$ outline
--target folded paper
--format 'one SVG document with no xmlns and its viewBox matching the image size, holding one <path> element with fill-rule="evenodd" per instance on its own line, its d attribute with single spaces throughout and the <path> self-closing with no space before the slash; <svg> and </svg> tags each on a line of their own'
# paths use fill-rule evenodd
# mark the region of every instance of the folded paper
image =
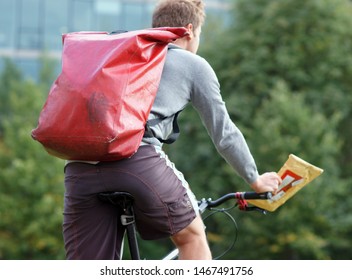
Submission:
<svg viewBox="0 0 352 280">
<path fill-rule="evenodd" d="M 282 183 L 279 187 L 278 191 L 274 194 L 272 198 L 268 200 L 248 200 L 248 204 L 249 203 L 269 211 L 274 211 L 280 206 L 293 196 L 300 190 L 313 180 L 323 173 L 323 169 L 322 169 L 311 164 L 292 154 L 290 154 L 288 159 L 279 171 L 278 174 L 282 179 Z"/>
</svg>

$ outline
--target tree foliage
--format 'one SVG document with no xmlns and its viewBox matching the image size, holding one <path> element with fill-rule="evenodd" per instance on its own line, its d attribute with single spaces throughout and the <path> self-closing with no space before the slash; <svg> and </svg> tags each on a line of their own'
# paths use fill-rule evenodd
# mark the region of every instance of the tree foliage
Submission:
<svg viewBox="0 0 352 280">
<path fill-rule="evenodd" d="M 225 93 L 229 98 L 230 109 L 234 117 L 240 119 L 247 127 L 251 127 L 252 120 L 256 112 L 278 82 L 284 81 L 291 92 L 304 95 L 305 101 L 315 112 L 322 112 L 329 120 L 332 115 L 339 114 L 341 118 L 338 127 L 343 152 L 339 156 L 339 164 L 346 166 L 341 175 L 345 178 L 349 177 L 348 171 L 351 166 L 351 142 L 349 138 L 352 128 L 348 124 L 351 117 L 352 86 L 350 77 L 352 73 L 350 49 L 352 45 L 352 33 L 351 2 L 346 0 L 298 1 L 285 0 L 281 1 L 244 1 L 238 0 L 235 10 L 235 23 L 233 28 L 228 31 L 233 35 L 227 38 L 228 43 L 223 52 L 228 55 L 218 60 L 217 65 L 221 66 L 218 71 Z"/>
<path fill-rule="evenodd" d="M 240 227 L 239 239 L 236 248 L 226 257 L 236 259 L 350 259 L 348 239 L 352 229 L 351 202 L 347 194 L 350 181 L 351 128 L 349 124 L 351 117 L 351 55 L 352 33 L 351 2 L 343 0 L 254 1 L 238 0 L 234 9 L 234 24 L 217 37 L 210 30 L 205 30 L 204 38 L 212 38 L 202 52 L 209 60 L 218 74 L 224 98 L 232 118 L 245 134 L 260 171 L 278 170 L 287 158 L 288 154 L 292 153 L 324 169 L 323 175 L 313 182 L 275 212 L 265 217 L 235 213 Z M 186 136 L 177 143 L 177 150 L 172 156 L 186 174 L 197 193 L 224 193 L 233 186 L 237 186 L 237 190 L 246 188 L 241 180 L 237 179 L 215 152 L 201 127 L 195 123 L 195 116 L 191 113 L 185 117 L 191 136 Z M 188 151 L 187 164 L 183 154 L 184 150 Z M 218 221 L 218 229 L 227 225 Z"/>
<path fill-rule="evenodd" d="M 349 192 L 352 157 L 351 127 L 352 83 L 350 78 L 352 69 L 352 33 L 351 2 L 346 0 L 282 0 L 278 1 L 246 0 L 236 0 L 233 14 L 233 24 L 221 31 L 213 21 L 204 29 L 200 54 L 208 59 L 218 74 L 223 96 L 233 120 L 245 135 L 261 172 L 279 169 L 291 153 L 324 169 L 324 173 L 277 210 L 264 216 L 259 213 L 243 213 L 236 210 L 231 212 L 235 217 L 239 228 L 236 246 L 224 257 L 228 259 L 349 259 L 351 250 L 350 237 L 352 233 L 352 203 Z M 47 155 L 39 144 L 30 139 L 30 132 L 35 126 L 49 86 L 53 78 L 51 74 L 53 67 L 44 60 L 43 69 L 38 83 L 25 80 L 13 64 L 7 61 L 0 78 L 0 259 L 59 259 L 64 257 L 61 233 L 63 194 L 63 162 Z M 176 143 L 165 148 L 171 159 L 184 174 L 198 198 L 216 197 L 227 192 L 250 190 L 244 182 L 217 153 L 195 111 L 189 106 L 180 116 L 181 136 Z M 208 236 L 215 255 L 225 249 L 234 236 L 235 232 L 230 220 L 220 214 L 207 219 Z M 148 242 L 141 241 L 142 256 L 149 259 L 158 259 L 171 247 L 168 241 Z"/>
<path fill-rule="evenodd" d="M 233 27 L 229 31 L 222 48 L 216 50 L 218 57 L 215 64 L 229 109 L 234 120 L 242 127 L 261 171 L 277 170 L 291 152 L 326 170 L 324 174 L 284 206 L 268 218 L 256 220 L 251 217 L 239 217 L 243 220 L 246 239 L 239 243 L 238 249 L 241 253 L 254 244 L 258 245 L 259 250 L 253 250 L 242 258 L 309 259 L 349 258 L 350 245 L 346 242 L 351 229 L 350 201 L 349 197 L 341 198 L 342 193 L 347 194 L 350 181 L 348 169 L 350 165 L 348 160 L 351 149 L 349 138 L 350 128 L 345 125 L 351 117 L 351 56 L 350 52 L 352 33 L 351 2 L 342 0 L 324 1 L 287 0 L 279 1 L 246 1 L 238 0 L 234 11 L 236 20 Z M 344 229 L 336 226 L 336 220 L 343 221 Z"/>
<path fill-rule="evenodd" d="M 0 259 L 57 259 L 64 258 L 61 233 L 63 182 L 63 162 L 47 155 L 39 145 L 31 139 L 30 132 L 36 125 L 39 113 L 45 99 L 47 88 L 24 79 L 12 63 L 7 60 L 5 69 L 0 78 L 1 117 L 0 122 L 1 133 L 0 142 L 0 217 Z"/>
</svg>

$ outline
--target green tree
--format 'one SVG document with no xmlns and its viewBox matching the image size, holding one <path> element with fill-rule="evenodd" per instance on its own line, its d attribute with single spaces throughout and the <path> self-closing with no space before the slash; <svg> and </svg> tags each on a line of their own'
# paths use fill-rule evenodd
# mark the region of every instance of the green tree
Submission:
<svg viewBox="0 0 352 280">
<path fill-rule="evenodd" d="M 47 155 L 39 144 L 31 139 L 30 132 L 36 125 L 40 111 L 47 93 L 47 88 L 42 85 L 37 85 L 32 82 L 23 79 L 16 68 L 11 62 L 7 62 L 5 69 L 0 77 L 1 105 L 7 105 L 2 107 L 0 123 L 1 130 L 0 145 L 0 248 L 0 259 L 60 259 L 64 257 L 61 229 L 62 217 L 63 179 L 63 162 Z"/>
<path fill-rule="evenodd" d="M 233 116 L 243 122 L 247 127 L 251 127 L 252 120 L 257 110 L 269 95 L 272 89 L 279 81 L 283 80 L 292 92 L 304 95 L 305 100 L 315 112 L 322 112 L 328 118 L 338 112 L 341 116 L 338 130 L 342 144 L 342 152 L 338 155 L 339 164 L 344 167 L 341 174 L 344 178 L 350 177 L 352 145 L 350 139 L 352 126 L 348 125 L 351 119 L 352 85 L 350 77 L 352 73 L 352 56 L 350 51 L 352 44 L 352 19 L 350 15 L 352 11 L 352 2 L 347 0 L 303 0 L 263 1 L 259 0 L 247 1 L 238 0 L 235 10 L 235 23 L 226 40 L 228 43 L 222 53 L 227 54 L 216 62 L 220 66 L 218 72 L 225 92 L 228 97 L 229 107 Z"/>
<path fill-rule="evenodd" d="M 238 245 L 227 258 L 274 259 L 345 259 L 350 257 L 349 236 L 351 232 L 351 202 L 348 193 L 351 146 L 349 121 L 351 117 L 351 58 L 350 49 L 352 37 L 351 2 L 346 0 L 318 1 L 312 0 L 254 1 L 238 0 L 234 10 L 234 24 L 222 34 L 218 35 L 199 51 L 205 55 L 218 73 L 223 95 L 232 118 L 245 134 L 260 171 L 278 170 L 287 158 L 288 154 L 292 153 L 324 169 L 324 174 L 308 186 L 278 210 L 265 218 L 252 214 L 235 213 L 240 229 Z M 170 152 L 170 156 L 184 173 L 198 196 L 219 194 L 229 191 L 246 189 L 245 185 L 219 156 L 212 146 L 203 128 L 194 121 L 198 117 L 191 110 L 180 117 L 185 123 L 184 134 Z M 219 219 L 214 223 L 215 229 L 226 227 L 226 223 Z M 205 39 L 213 34 L 205 29 Z M 230 232 L 223 239 L 231 237 Z"/>
<path fill-rule="evenodd" d="M 284 0 L 280 1 L 236 0 L 233 26 L 220 33 L 213 22 L 204 31 L 204 44 L 200 51 L 211 63 L 218 74 L 224 98 L 232 118 L 244 133 L 261 172 L 279 169 L 290 152 L 324 169 L 324 174 L 274 212 L 264 216 L 259 213 L 241 213 L 234 211 L 239 227 L 238 241 L 235 248 L 225 257 L 229 259 L 349 259 L 351 250 L 350 239 L 352 232 L 351 199 L 349 195 L 350 175 L 352 151 L 350 137 L 352 128 L 349 124 L 351 117 L 351 56 L 350 52 L 352 36 L 351 2 L 346 0 Z M 23 80 L 20 73 L 9 63 L 0 77 L 0 215 L 0 258 L 64 258 L 61 233 L 63 181 L 62 162 L 47 155 L 39 145 L 29 138 L 30 131 L 34 126 L 45 98 L 44 77 L 39 86 Z M 226 192 L 250 189 L 217 153 L 194 111 L 188 108 L 180 117 L 182 132 L 179 140 L 171 147 L 165 147 L 171 159 L 184 174 L 194 192 L 200 198 L 220 195 Z M 209 240 L 215 250 L 232 238 L 234 233 L 228 219 L 217 214 L 208 220 Z M 171 244 L 164 242 L 142 242 L 142 256 L 148 258 L 159 258 Z"/>
<path fill-rule="evenodd" d="M 235 22 L 220 46 L 215 49 L 218 59 L 213 61 L 222 86 L 223 93 L 232 117 L 244 132 L 261 171 L 277 170 L 285 160 L 289 153 L 293 153 L 325 169 L 325 174 L 300 194 L 268 219 L 261 219 L 239 216 L 245 225 L 245 240 L 239 243 L 238 251 L 249 253 L 233 255 L 246 258 L 311 258 L 315 259 L 328 258 L 349 258 L 348 236 L 351 232 L 350 200 L 347 194 L 350 181 L 347 160 L 351 152 L 350 127 L 346 128 L 351 116 L 351 58 L 350 50 L 352 34 L 351 2 L 343 0 L 323 1 L 305 1 L 301 0 L 265 1 L 257 0 L 249 1 L 237 0 L 234 12 Z M 255 239 L 260 250 L 247 251 Z"/>
<path fill-rule="evenodd" d="M 339 177 L 339 170 L 336 158 L 340 150 L 341 144 L 338 139 L 337 125 L 342 115 L 337 113 L 328 119 L 321 113 L 314 112 L 313 108 L 307 104 L 303 95 L 290 92 L 286 84 L 282 82 L 277 85 L 258 111 L 257 116 L 253 121 L 253 130 L 249 131 L 248 135 L 251 140 L 252 150 L 259 160 L 261 169 L 268 170 L 274 165 L 278 166 L 286 160 L 283 151 L 295 154 L 304 159 L 308 158 L 311 163 L 326 167 L 325 172 L 320 178 L 312 182 L 284 205 L 264 219 L 257 220 L 252 217 L 242 217 L 245 232 L 253 232 L 252 236 L 247 236 L 239 246 L 244 249 L 251 245 L 259 249 L 251 251 L 250 257 L 254 258 L 259 254 L 261 258 L 276 259 L 316 259 L 347 258 L 348 255 L 338 256 L 330 252 L 331 247 L 335 246 L 335 240 L 337 236 L 341 238 L 349 238 L 334 228 L 335 220 L 343 213 L 334 206 L 339 201 L 340 193 L 347 193 L 346 185 Z M 344 225 L 351 229 L 352 223 L 345 223 Z M 344 204 L 349 202 L 344 200 Z"/>
<path fill-rule="evenodd" d="M 16 82 L 20 80 L 22 80 L 22 75 L 21 73 L 10 60 L 6 59 L 5 61 L 4 59 L 4 64 L 5 64 L 3 72 L 1 73 L 0 80 L 1 85 L 0 90 L 0 136 L 3 135 L 3 124 L 2 120 L 10 113 L 9 94 L 8 90 L 13 87 Z"/>
</svg>

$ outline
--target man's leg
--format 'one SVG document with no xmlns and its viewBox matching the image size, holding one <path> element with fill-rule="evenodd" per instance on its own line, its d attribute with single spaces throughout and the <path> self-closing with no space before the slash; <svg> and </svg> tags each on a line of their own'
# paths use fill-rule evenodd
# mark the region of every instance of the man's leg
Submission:
<svg viewBox="0 0 352 280">
<path fill-rule="evenodd" d="M 202 220 L 199 214 L 193 221 L 190 225 L 185 228 L 171 237 L 172 241 L 174 242 L 176 246 L 179 250 L 179 260 L 211 260 L 212 258 L 211 254 L 206 237 L 204 229 L 204 225 Z"/>
<path fill-rule="evenodd" d="M 81 260 L 86 259 L 93 260 L 97 259 L 110 260 L 119 258 L 124 229 L 120 223 L 118 217 L 118 209 L 114 206 L 106 203 L 99 200 L 97 193 L 105 190 L 104 184 L 101 183 L 100 172 L 99 167 L 91 164 L 75 163 L 70 163 L 66 168 L 65 188 L 66 186 L 64 209 L 63 234 L 67 259 L 77 259 Z"/>
</svg>

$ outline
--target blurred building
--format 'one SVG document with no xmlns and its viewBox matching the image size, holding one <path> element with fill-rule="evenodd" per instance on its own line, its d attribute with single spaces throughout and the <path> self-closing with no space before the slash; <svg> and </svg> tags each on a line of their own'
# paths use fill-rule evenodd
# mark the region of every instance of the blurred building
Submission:
<svg viewBox="0 0 352 280">
<path fill-rule="evenodd" d="M 49 56 L 60 59 L 61 49 L 61 34 L 68 32 L 86 30 L 113 31 L 111 30 L 132 30 L 150 27 L 151 23 L 151 14 L 157 0 L 0 0 L 0 57 L 10 57 L 26 75 L 35 78 L 40 66 L 38 59 L 45 51 Z M 234 0 L 205 0 L 206 6 L 207 14 L 211 16 L 218 16 L 219 20 L 223 20 L 229 13 L 230 4 Z M 3 58 L 0 61 L 0 72 L 3 67 Z"/>
</svg>

